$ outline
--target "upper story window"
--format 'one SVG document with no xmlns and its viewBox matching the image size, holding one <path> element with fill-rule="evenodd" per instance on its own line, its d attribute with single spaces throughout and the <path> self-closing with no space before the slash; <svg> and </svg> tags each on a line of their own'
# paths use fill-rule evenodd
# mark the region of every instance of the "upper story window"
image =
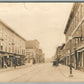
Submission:
<svg viewBox="0 0 84 84">
<path fill-rule="evenodd" d="M 22 50 L 22 54 L 25 54 L 25 50 L 23 48 Z"/>
<path fill-rule="evenodd" d="M 7 51 L 7 46 L 5 49 L 6 53 Z"/>
<path fill-rule="evenodd" d="M 10 46 L 9 48 L 9 52 L 11 52 Z"/>
</svg>

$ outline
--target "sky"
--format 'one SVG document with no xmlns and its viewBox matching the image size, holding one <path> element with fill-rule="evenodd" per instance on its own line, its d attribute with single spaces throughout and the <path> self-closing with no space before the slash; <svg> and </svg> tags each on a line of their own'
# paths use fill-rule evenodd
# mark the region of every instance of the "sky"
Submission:
<svg viewBox="0 0 84 84">
<path fill-rule="evenodd" d="M 37 39 L 40 43 L 40 49 L 41 47 L 44 53 L 45 53 L 45 57 L 48 58 L 49 58 L 55 55 L 56 49 L 56 47 L 64 43 L 65 41 L 64 29 L 65 29 L 67 21 L 69 17 L 69 15 L 71 11 L 71 9 L 73 5 L 73 3 L 0 3 L 0 19 L 4 22 L 11 28 L 14 30 L 23 37 L 27 40 L 32 40 Z"/>
</svg>

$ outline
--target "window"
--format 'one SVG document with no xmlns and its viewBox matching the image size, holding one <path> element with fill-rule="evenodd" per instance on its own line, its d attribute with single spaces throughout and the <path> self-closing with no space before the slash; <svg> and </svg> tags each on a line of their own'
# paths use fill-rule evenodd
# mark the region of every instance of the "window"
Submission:
<svg viewBox="0 0 84 84">
<path fill-rule="evenodd" d="M 18 55 L 19 53 L 19 48 L 18 50 Z"/>
<path fill-rule="evenodd" d="M 6 53 L 7 51 L 7 46 L 5 49 Z"/>
<path fill-rule="evenodd" d="M 3 46 L 1 44 L 1 50 L 3 50 Z"/>
<path fill-rule="evenodd" d="M 9 48 L 9 53 L 10 51 L 10 46 Z"/>
</svg>

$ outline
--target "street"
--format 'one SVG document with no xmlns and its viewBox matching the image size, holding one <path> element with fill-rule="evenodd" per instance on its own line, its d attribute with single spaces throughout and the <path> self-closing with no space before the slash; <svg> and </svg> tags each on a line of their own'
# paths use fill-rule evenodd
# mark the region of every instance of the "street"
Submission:
<svg viewBox="0 0 84 84">
<path fill-rule="evenodd" d="M 59 65 L 61 66 L 55 67 L 57 66 L 52 66 L 52 63 L 44 63 L 42 64 L 36 64 L 29 67 L 25 67 L 18 69 L 17 68 L 13 70 L 9 71 L 0 72 L 0 82 L 12 82 L 10 83 L 15 82 L 83 82 L 84 80 L 84 78 L 80 78 L 80 76 L 78 79 L 73 77 L 74 78 L 72 78 L 65 76 L 64 76 L 63 72 L 66 73 L 67 71 L 64 72 L 64 70 L 62 73 L 62 69 L 60 67 L 64 68 L 62 67 L 64 66 Z M 82 73 L 81 71 L 82 75 L 84 75 L 83 71 Z"/>
</svg>

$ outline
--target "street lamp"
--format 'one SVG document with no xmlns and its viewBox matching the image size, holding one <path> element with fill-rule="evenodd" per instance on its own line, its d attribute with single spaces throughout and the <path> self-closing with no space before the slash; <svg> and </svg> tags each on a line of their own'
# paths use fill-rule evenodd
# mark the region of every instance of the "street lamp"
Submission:
<svg viewBox="0 0 84 84">
<path fill-rule="evenodd" d="M 71 50 L 72 48 L 72 43 L 71 45 L 72 39 L 72 37 L 69 37 L 70 45 L 70 73 L 69 77 L 73 77 L 72 72 L 72 54 L 71 56 L 72 52 Z"/>
</svg>

